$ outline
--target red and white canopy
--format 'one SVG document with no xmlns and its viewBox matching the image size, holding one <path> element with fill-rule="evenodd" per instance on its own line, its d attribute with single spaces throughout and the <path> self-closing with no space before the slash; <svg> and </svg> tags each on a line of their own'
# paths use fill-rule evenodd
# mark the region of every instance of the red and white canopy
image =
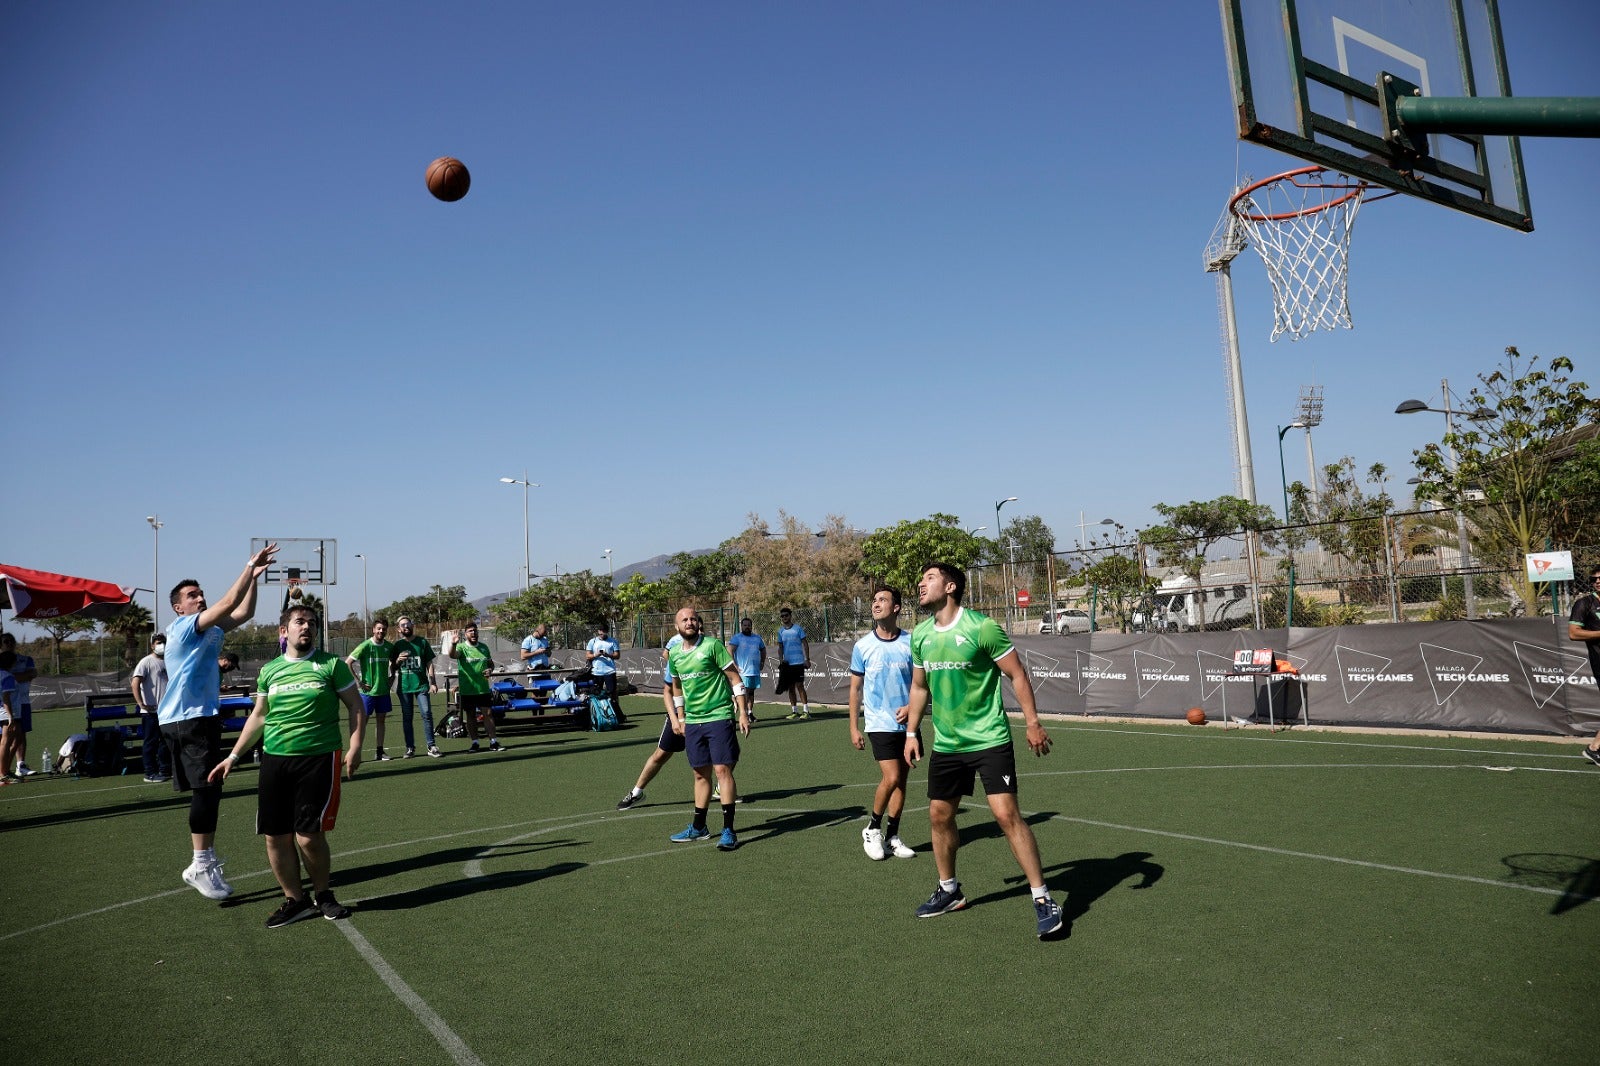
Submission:
<svg viewBox="0 0 1600 1066">
<path fill-rule="evenodd" d="M 0 608 L 9 606 L 19 620 L 36 620 L 76 614 L 102 620 L 119 615 L 131 601 L 133 589 L 107 582 L 0 564 Z"/>
</svg>

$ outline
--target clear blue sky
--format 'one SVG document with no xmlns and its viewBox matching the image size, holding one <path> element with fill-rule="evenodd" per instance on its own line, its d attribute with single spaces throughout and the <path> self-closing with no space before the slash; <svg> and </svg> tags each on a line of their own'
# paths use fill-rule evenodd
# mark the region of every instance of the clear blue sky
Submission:
<svg viewBox="0 0 1600 1066">
<path fill-rule="evenodd" d="M 0 172 L 0 329 L 9 467 L 0 561 L 149 586 L 152 512 L 162 516 L 161 584 L 194 575 L 216 593 L 239 571 L 253 535 L 336 537 L 341 554 L 335 613 L 360 609 L 360 552 L 368 555 L 373 606 L 436 584 L 464 584 L 472 597 L 516 587 L 523 558 L 521 490 L 496 479 L 530 472 L 534 571 L 571 570 L 714 544 L 781 507 L 815 525 L 831 511 L 866 529 L 943 510 L 992 527 L 995 499 L 1018 495 L 1005 514 L 1040 514 L 1068 546 L 1080 512 L 1144 526 L 1152 505 L 1231 493 L 1233 477 L 1216 299 L 1200 253 L 1238 174 L 1287 170 L 1295 161 L 1236 141 L 1216 4 L 941 3 L 11 4 L 0 18 L 0 77 L 9 165 Z M 1528 235 L 1398 197 L 1363 210 L 1352 255 L 1354 329 L 1269 345 L 1270 296 L 1253 254 L 1234 270 L 1261 500 L 1277 499 L 1275 425 L 1288 421 L 1301 384 L 1326 386 L 1318 459 L 1390 463 L 1402 493 L 1411 450 L 1442 430 L 1442 418 L 1391 415 L 1402 398 L 1438 399 L 1440 377 L 1464 388 L 1508 346 L 1572 359 L 1595 387 L 1599 145 L 1594 141 L 1524 140 L 1536 231 Z M 1520 95 L 1600 95 L 1600 8 L 1588 2 L 1502 3 L 1513 88 Z M 459 204 L 432 201 L 421 180 L 429 160 L 448 153 L 468 162 L 474 187 Z M 1290 435 L 1291 477 L 1305 475 L 1300 434 Z M 960 424 L 936 439 L 942 413 L 955 410 Z"/>
</svg>

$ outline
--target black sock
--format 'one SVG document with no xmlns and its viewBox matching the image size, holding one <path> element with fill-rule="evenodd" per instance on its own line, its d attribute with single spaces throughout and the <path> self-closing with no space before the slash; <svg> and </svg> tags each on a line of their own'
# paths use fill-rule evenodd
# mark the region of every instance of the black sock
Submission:
<svg viewBox="0 0 1600 1066">
<path fill-rule="evenodd" d="M 886 829 L 887 829 L 886 836 L 891 839 L 898 837 L 898 828 L 900 820 L 899 816 L 893 816 L 888 819 Z"/>
<path fill-rule="evenodd" d="M 883 815 L 881 811 L 874 811 L 871 816 L 869 823 L 869 829 L 879 829 L 882 823 Z"/>
<path fill-rule="evenodd" d="M 707 830 L 707 817 L 708 809 L 704 807 L 696 807 L 694 810 L 693 823 L 694 828 L 701 830 Z"/>
<path fill-rule="evenodd" d="M 723 826 L 724 830 L 732 830 L 734 826 L 735 809 L 735 805 L 731 803 L 722 803 Z"/>
</svg>

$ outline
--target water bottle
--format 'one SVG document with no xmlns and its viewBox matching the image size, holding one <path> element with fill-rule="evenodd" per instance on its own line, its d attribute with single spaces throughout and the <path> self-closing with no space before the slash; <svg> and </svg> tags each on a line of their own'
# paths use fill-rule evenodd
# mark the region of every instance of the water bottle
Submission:
<svg viewBox="0 0 1600 1066">
<path fill-rule="evenodd" d="M 50 774 L 54 772 L 53 752 L 47 747 L 43 754 L 42 769 L 42 773 L 46 774 Z"/>
</svg>

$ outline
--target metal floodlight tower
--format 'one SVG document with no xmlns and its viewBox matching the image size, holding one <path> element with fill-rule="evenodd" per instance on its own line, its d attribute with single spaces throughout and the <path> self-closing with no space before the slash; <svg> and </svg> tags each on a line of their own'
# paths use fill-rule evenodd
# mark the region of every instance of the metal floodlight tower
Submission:
<svg viewBox="0 0 1600 1066">
<path fill-rule="evenodd" d="M 1293 421 L 1300 423 L 1305 431 L 1305 439 L 1308 468 L 1308 480 L 1307 485 L 1312 502 L 1315 503 L 1319 493 L 1319 480 L 1314 454 L 1311 430 L 1322 423 L 1323 405 L 1323 387 L 1319 385 L 1303 385 L 1300 390 L 1300 394 Z"/>
</svg>

